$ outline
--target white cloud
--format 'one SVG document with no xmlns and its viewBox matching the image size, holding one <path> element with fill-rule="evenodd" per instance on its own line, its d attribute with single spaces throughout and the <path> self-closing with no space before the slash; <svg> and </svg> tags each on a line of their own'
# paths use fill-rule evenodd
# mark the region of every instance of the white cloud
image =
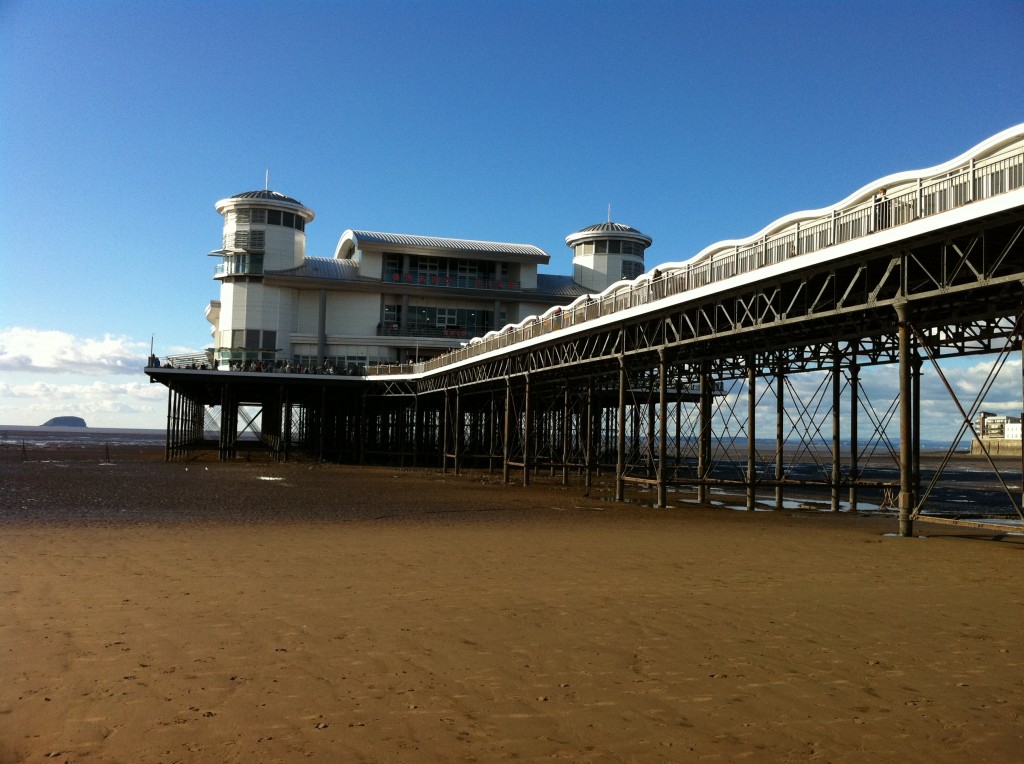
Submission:
<svg viewBox="0 0 1024 764">
<path fill-rule="evenodd" d="M 67 332 L 19 327 L 0 328 L 0 372 L 65 373 L 104 375 L 137 374 L 144 367 L 148 348 L 146 344 L 122 335 L 107 334 L 100 338 L 80 338 Z"/>
</svg>

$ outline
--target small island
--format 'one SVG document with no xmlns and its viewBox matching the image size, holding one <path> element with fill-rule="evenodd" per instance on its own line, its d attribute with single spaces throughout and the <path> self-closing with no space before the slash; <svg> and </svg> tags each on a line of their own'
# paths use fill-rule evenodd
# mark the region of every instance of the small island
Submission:
<svg viewBox="0 0 1024 764">
<path fill-rule="evenodd" d="M 73 416 L 59 416 L 50 419 L 41 426 L 44 427 L 74 427 L 87 428 L 85 420 L 79 417 Z"/>
</svg>

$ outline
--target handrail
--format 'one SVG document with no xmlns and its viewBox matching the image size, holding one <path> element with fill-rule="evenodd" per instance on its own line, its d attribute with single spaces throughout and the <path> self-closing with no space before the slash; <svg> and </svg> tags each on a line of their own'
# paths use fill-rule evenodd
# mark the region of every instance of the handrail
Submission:
<svg viewBox="0 0 1024 764">
<path fill-rule="evenodd" d="M 621 310 L 644 304 L 808 254 L 1024 187 L 1024 124 L 1001 133 L 948 163 L 933 168 L 926 176 L 904 173 L 886 177 L 863 189 L 835 207 L 804 218 L 798 214 L 785 217 L 763 230 L 775 232 L 711 246 L 686 262 L 661 265 L 631 281 L 618 281 L 599 295 L 585 295 L 569 305 L 552 307 L 541 316 L 533 316 L 469 341 L 464 347 L 422 362 L 367 368 L 368 374 L 425 373 Z M 974 157 L 996 144 L 998 151 L 980 160 Z M 881 193 L 864 191 L 873 187 Z M 783 228 L 773 230 L 785 220 Z"/>
</svg>

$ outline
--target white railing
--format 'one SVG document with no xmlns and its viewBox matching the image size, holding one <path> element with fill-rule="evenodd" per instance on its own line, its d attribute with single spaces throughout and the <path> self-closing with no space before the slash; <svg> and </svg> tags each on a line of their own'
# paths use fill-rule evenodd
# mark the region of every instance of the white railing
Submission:
<svg viewBox="0 0 1024 764">
<path fill-rule="evenodd" d="M 368 374 L 419 373 L 430 371 L 577 324 L 756 270 L 949 210 L 1024 187 L 1024 140 L 1019 140 L 1009 148 L 981 161 L 970 161 L 934 175 L 900 182 L 891 194 L 878 194 L 814 218 L 796 220 L 769 235 L 708 251 L 700 260 L 654 270 L 632 281 L 617 283 L 600 295 L 583 297 L 568 306 L 561 306 L 471 341 L 464 347 L 421 363 L 395 365 L 368 370 Z"/>
</svg>

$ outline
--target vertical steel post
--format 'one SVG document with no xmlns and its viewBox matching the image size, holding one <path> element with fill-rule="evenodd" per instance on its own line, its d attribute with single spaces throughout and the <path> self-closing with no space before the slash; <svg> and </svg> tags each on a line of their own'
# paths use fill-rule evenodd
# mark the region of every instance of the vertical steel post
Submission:
<svg viewBox="0 0 1024 764">
<path fill-rule="evenodd" d="M 756 500 L 756 380 L 755 355 L 747 357 L 747 399 L 748 404 L 747 419 L 747 433 L 748 437 L 747 450 L 746 510 L 751 511 L 755 510 Z"/>
<path fill-rule="evenodd" d="M 532 421 L 530 381 L 529 372 L 525 376 L 524 407 L 523 469 L 523 485 L 528 486 L 530 482 L 530 459 L 531 453 L 530 448 L 533 435 Z"/>
<path fill-rule="evenodd" d="M 832 456 L 831 483 L 831 512 L 838 512 L 840 508 L 841 460 L 841 386 L 842 378 L 840 349 L 838 340 L 833 349 L 832 382 Z"/>
<path fill-rule="evenodd" d="M 569 379 L 564 379 L 562 422 L 562 454 L 561 458 L 562 464 L 562 485 L 567 486 L 569 482 L 568 477 L 569 441 L 570 427 L 569 429 L 570 414 Z"/>
<path fill-rule="evenodd" d="M 506 377 L 505 406 L 503 428 L 503 455 L 502 476 L 503 484 L 508 484 L 510 476 L 509 460 L 510 456 L 510 435 L 512 408 L 512 391 L 510 378 Z"/>
<path fill-rule="evenodd" d="M 912 513 L 914 504 L 912 461 L 912 400 L 910 336 L 908 324 L 908 310 L 905 302 L 895 304 L 898 320 L 900 449 L 899 536 L 908 537 L 913 535 Z"/>
<path fill-rule="evenodd" d="M 859 392 L 859 365 L 857 361 L 857 341 L 853 341 L 852 350 L 852 359 L 850 367 L 850 414 L 849 435 L 850 439 L 849 506 L 850 511 L 856 511 L 858 503 L 859 461 L 858 426 Z"/>
<path fill-rule="evenodd" d="M 785 367 L 780 359 L 775 374 L 776 410 L 776 442 L 775 475 L 776 484 L 775 489 L 775 510 L 782 510 L 784 505 L 784 492 L 783 481 L 785 477 L 784 458 L 785 436 L 784 438 L 785 404 L 784 388 L 785 378 Z"/>
<path fill-rule="evenodd" d="M 626 398 L 628 381 L 624 357 L 620 355 L 619 359 L 619 393 L 618 410 L 617 455 L 615 485 L 615 500 L 619 502 L 624 501 L 624 486 L 626 437 L 625 433 L 626 415 Z"/>
<path fill-rule="evenodd" d="M 490 390 L 490 405 L 487 420 L 487 429 L 486 442 L 488 457 L 488 473 L 492 474 L 494 470 L 495 450 L 495 442 L 497 438 L 497 412 L 498 410 L 495 390 Z"/>
<path fill-rule="evenodd" d="M 705 504 L 708 500 L 708 478 L 710 467 L 711 419 L 713 386 L 707 362 L 702 362 L 700 374 L 700 386 L 697 483 L 697 503 Z"/>
<path fill-rule="evenodd" d="M 593 378 L 588 378 L 586 405 L 585 440 L 585 488 L 588 493 L 592 486 L 593 456 L 593 440 L 594 436 L 593 429 L 594 420 L 593 403 Z"/>
<path fill-rule="evenodd" d="M 663 346 L 659 351 L 659 409 L 658 432 L 658 454 L 657 473 L 658 489 L 657 507 L 662 508 L 667 507 L 667 484 L 668 480 L 667 463 L 667 428 L 668 406 L 666 350 Z"/>
<path fill-rule="evenodd" d="M 413 406 L 411 414 L 411 419 L 412 459 L 412 465 L 414 468 L 418 466 L 418 458 L 420 443 L 420 437 L 421 415 L 419 405 L 419 391 L 413 394 Z"/>
<path fill-rule="evenodd" d="M 461 408 L 461 386 L 455 387 L 455 396 L 453 420 L 453 450 L 452 454 L 453 462 L 453 467 L 455 475 L 460 475 L 460 449 L 463 438 L 464 432 L 463 418 Z"/>
<path fill-rule="evenodd" d="M 442 431 L 442 474 L 447 474 L 448 457 L 450 406 L 449 398 L 450 396 L 450 390 L 445 388 L 444 393 Z"/>
<path fill-rule="evenodd" d="M 175 393 L 175 389 L 173 381 L 168 380 L 168 386 L 167 413 L 166 419 L 165 442 L 165 461 L 170 461 L 172 458 L 172 436 L 173 430 L 172 421 L 172 403 Z"/>
<path fill-rule="evenodd" d="M 920 467 L 921 445 L 920 429 L 921 423 L 921 381 L 923 360 L 916 349 L 916 340 L 914 340 L 911 362 L 911 378 L 912 382 L 911 389 L 912 413 L 912 463 L 913 487 L 915 499 L 921 495 L 921 474 Z"/>
</svg>

